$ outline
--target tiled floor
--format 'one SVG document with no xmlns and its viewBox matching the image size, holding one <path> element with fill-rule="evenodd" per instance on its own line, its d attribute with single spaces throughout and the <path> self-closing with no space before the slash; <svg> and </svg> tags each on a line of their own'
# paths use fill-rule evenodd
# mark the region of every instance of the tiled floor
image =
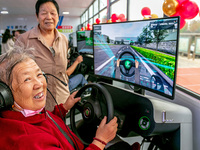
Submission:
<svg viewBox="0 0 200 150">
<path fill-rule="evenodd" d="M 184 57 L 180 56 L 178 62 L 177 78 L 176 81 L 177 84 L 186 88 L 196 93 L 200 94 L 200 59 L 194 59 L 196 60 L 189 59 L 186 57 Z"/>
</svg>

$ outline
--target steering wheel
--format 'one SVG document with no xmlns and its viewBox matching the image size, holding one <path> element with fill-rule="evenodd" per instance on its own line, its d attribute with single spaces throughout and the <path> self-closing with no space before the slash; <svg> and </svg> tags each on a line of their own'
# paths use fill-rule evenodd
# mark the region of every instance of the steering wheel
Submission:
<svg viewBox="0 0 200 150">
<path fill-rule="evenodd" d="M 114 116 L 114 108 L 113 104 L 112 99 L 109 92 L 107 90 L 103 85 L 96 83 L 90 83 L 81 88 L 76 95 L 76 97 L 81 97 L 81 101 L 76 103 L 71 109 L 70 112 L 70 122 L 72 131 L 78 136 L 85 145 L 89 145 L 92 141 L 95 136 L 95 135 L 97 128 L 104 116 L 107 116 L 107 122 L 109 122 Z M 75 122 L 75 116 L 77 112 L 77 109 L 82 115 L 82 120 L 78 121 L 78 123 Z M 90 92 L 87 91 L 89 88 Z"/>
<path fill-rule="evenodd" d="M 164 88 L 163 83 L 160 77 L 156 75 L 152 75 L 150 81 L 151 85 L 150 83 L 152 89 L 154 89 L 160 91 L 164 91 Z"/>
<path fill-rule="evenodd" d="M 135 73 L 135 61 L 130 60 L 131 59 L 126 58 L 125 59 L 120 61 L 120 65 L 119 65 L 121 73 L 125 76 L 130 77 L 134 75 Z M 132 56 L 134 60 L 135 60 L 135 56 L 130 52 L 129 51 L 125 51 L 123 52 L 119 55 L 119 59 L 123 58 L 124 55 L 128 54 Z M 123 65 L 123 69 L 122 67 Z"/>
<path fill-rule="evenodd" d="M 74 63 L 76 59 L 80 54 L 77 52 L 73 52 L 75 53 L 71 54 L 69 60 L 71 61 L 68 63 L 68 67 L 69 67 Z M 73 73 L 73 74 L 77 74 L 78 73 L 80 68 L 81 68 L 81 63 L 79 63 Z"/>
</svg>

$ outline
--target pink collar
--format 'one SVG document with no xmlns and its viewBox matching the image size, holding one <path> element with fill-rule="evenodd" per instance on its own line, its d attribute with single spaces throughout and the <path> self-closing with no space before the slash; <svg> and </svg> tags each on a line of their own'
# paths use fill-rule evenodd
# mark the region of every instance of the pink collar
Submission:
<svg viewBox="0 0 200 150">
<path fill-rule="evenodd" d="M 21 108 L 21 106 L 19 106 L 14 100 L 15 105 L 22 109 L 23 110 L 16 109 L 19 111 L 25 116 L 23 117 L 28 117 L 33 116 L 40 113 L 43 109 L 44 107 L 40 109 L 35 111 Z"/>
</svg>

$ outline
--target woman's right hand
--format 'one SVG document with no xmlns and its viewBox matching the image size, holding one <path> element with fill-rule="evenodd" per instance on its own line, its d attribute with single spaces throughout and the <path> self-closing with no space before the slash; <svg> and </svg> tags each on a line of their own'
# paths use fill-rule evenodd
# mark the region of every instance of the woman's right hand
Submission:
<svg viewBox="0 0 200 150">
<path fill-rule="evenodd" d="M 96 132 L 96 134 L 95 138 L 100 139 L 100 140 L 105 142 L 106 143 L 110 142 L 116 135 L 118 125 L 117 122 L 117 117 L 115 117 L 108 123 L 106 123 L 107 119 L 106 115 L 101 122 Z M 92 143 L 98 146 L 99 148 L 104 149 L 105 145 L 100 142 L 96 140 L 95 139 Z"/>
<path fill-rule="evenodd" d="M 78 91 L 76 91 L 72 93 L 65 102 L 64 104 L 63 102 L 63 108 L 64 106 L 65 110 L 70 110 L 75 104 L 76 103 L 81 100 L 81 97 L 79 97 L 75 98 L 75 94 L 76 95 Z"/>
</svg>

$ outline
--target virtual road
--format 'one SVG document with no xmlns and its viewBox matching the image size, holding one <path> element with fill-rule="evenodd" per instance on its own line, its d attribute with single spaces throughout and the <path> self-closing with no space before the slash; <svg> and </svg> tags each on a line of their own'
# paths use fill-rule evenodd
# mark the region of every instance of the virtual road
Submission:
<svg viewBox="0 0 200 150">
<path fill-rule="evenodd" d="M 91 45 L 91 43 L 88 43 L 88 45 L 86 45 L 86 41 L 80 41 L 77 43 L 78 49 L 80 53 L 89 53 L 89 54 L 92 54 L 93 53 L 93 46 Z M 89 41 L 88 42 L 89 42 Z M 92 42 L 92 41 L 91 41 Z"/>
<path fill-rule="evenodd" d="M 162 91 L 163 92 L 167 94 L 173 93 L 172 92 L 172 88 L 173 84 L 171 80 L 162 72 L 155 65 L 151 63 L 145 58 L 131 47 L 128 45 L 107 45 L 103 46 L 95 46 L 94 51 L 95 52 L 94 57 L 97 57 L 93 60 L 95 60 L 95 74 L 97 74 L 108 77 L 114 78 L 114 74 L 116 63 L 117 58 L 116 57 L 117 52 L 118 54 L 122 52 L 127 51 L 131 52 L 135 57 L 139 63 L 140 81 L 140 85 L 150 88 L 152 87 L 151 81 L 152 81 L 152 77 L 156 77 L 153 80 L 155 81 L 154 84 L 158 84 L 157 89 L 157 90 L 161 90 L 161 89 L 158 88 L 162 86 Z M 121 74 L 121 79 L 129 82 L 133 82 L 134 84 L 134 75 L 130 77 L 125 76 Z"/>
</svg>

